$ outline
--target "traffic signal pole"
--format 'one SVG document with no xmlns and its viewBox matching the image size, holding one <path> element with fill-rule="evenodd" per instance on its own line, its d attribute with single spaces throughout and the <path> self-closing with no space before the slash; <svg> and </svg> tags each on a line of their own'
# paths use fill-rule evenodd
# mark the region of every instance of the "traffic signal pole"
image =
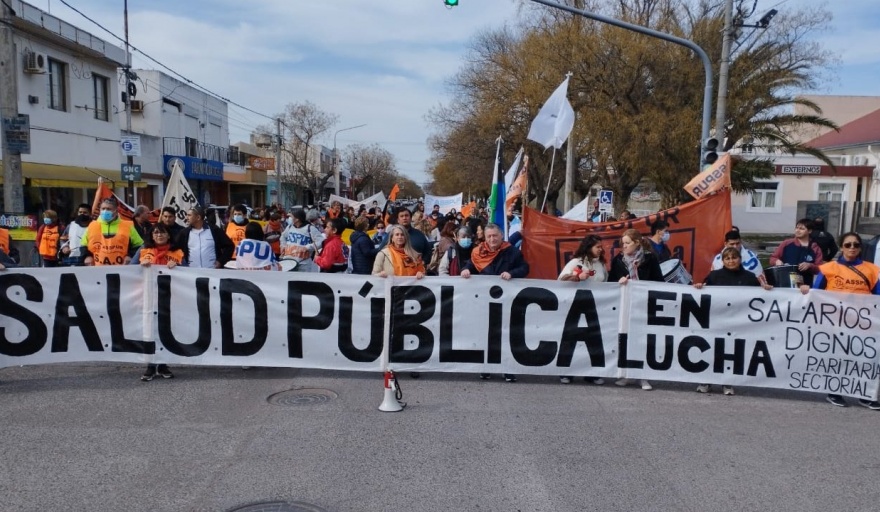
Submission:
<svg viewBox="0 0 880 512">
<path fill-rule="evenodd" d="M 702 142 L 709 138 L 713 83 L 712 78 L 712 67 L 710 59 L 704 50 L 692 41 L 661 32 L 645 27 L 633 24 L 598 14 L 578 9 L 547 0 L 530 0 L 533 2 L 579 15 L 597 21 L 660 39 L 689 48 L 699 56 L 703 64 L 705 76 L 705 85 L 703 103 L 701 137 L 701 148 L 703 147 Z M 698 164 L 698 170 L 702 171 L 703 151 L 702 148 Z"/>
</svg>

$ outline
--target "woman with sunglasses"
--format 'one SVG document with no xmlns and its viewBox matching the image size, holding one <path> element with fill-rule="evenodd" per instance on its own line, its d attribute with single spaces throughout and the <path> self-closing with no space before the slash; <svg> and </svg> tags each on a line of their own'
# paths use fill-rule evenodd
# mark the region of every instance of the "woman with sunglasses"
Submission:
<svg viewBox="0 0 880 512">
<path fill-rule="evenodd" d="M 837 260 L 822 264 L 814 282 L 812 288 L 851 294 L 867 294 L 880 295 L 880 267 L 870 262 L 861 259 L 861 252 L 863 245 L 860 235 L 854 232 L 846 232 L 840 238 L 841 255 Z M 825 399 L 830 403 L 839 407 L 848 406 L 841 395 L 829 394 Z M 873 410 L 880 410 L 880 402 L 863 399 L 859 399 L 859 404 Z M 807 294 L 811 287 L 805 284 L 800 287 L 802 293 Z"/>
</svg>

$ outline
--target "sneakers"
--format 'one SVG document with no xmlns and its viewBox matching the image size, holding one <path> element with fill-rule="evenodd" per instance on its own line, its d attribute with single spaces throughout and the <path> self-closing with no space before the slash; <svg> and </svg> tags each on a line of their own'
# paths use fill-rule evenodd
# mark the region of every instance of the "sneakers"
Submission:
<svg viewBox="0 0 880 512">
<path fill-rule="evenodd" d="M 732 386 L 724 386 L 722 387 L 723 391 L 723 394 L 728 396 L 732 396 L 735 394 L 733 389 Z"/>
<path fill-rule="evenodd" d="M 702 384 L 697 386 L 696 391 L 700 393 L 708 393 L 710 390 L 710 385 L 708 384 Z"/>
<path fill-rule="evenodd" d="M 512 374 L 503 374 L 505 382 L 512 383 L 516 382 L 518 380 L 517 379 L 516 375 Z"/>
<path fill-rule="evenodd" d="M 143 381 L 147 382 L 152 380 L 156 375 L 156 371 L 155 367 L 151 366 L 150 366 L 140 378 L 141 381 Z"/>
<path fill-rule="evenodd" d="M 584 381 L 596 385 L 603 385 L 605 382 L 603 378 L 588 377 L 584 377 Z"/>
<path fill-rule="evenodd" d="M 642 380 L 640 381 L 641 389 L 646 391 L 650 390 L 654 389 L 653 388 L 650 382 L 646 380 Z"/>
<path fill-rule="evenodd" d="M 170 379 L 174 377 L 167 365 L 159 365 L 157 372 L 159 376 L 160 376 L 165 379 Z"/>
<path fill-rule="evenodd" d="M 825 400 L 834 405 L 840 407 L 847 407 L 846 403 L 840 395 L 828 394 Z"/>
<path fill-rule="evenodd" d="M 487 380 L 491 379 L 491 374 L 487 373 L 480 373 L 479 377 L 483 380 Z"/>
<path fill-rule="evenodd" d="M 561 378 L 560 376 L 560 383 L 565 384 L 570 384 L 571 382 L 571 378 L 566 376 L 562 376 Z"/>
<path fill-rule="evenodd" d="M 876 401 L 871 401 L 863 399 L 859 399 L 859 404 L 871 410 L 880 410 L 880 402 Z"/>
<path fill-rule="evenodd" d="M 631 382 L 630 379 L 624 378 L 622 378 L 615 381 L 615 385 L 622 387 L 626 386 Z"/>
</svg>

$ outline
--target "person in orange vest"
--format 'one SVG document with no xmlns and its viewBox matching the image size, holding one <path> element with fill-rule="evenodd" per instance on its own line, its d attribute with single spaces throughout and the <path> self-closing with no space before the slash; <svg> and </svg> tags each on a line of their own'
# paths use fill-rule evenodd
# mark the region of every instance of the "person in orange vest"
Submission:
<svg viewBox="0 0 880 512">
<path fill-rule="evenodd" d="M 136 250 L 143 244 L 143 240 L 135 228 L 133 223 L 119 218 L 117 201 L 112 197 L 103 200 L 100 205 L 100 213 L 98 219 L 91 222 L 82 237 L 82 246 L 85 250 L 84 265 L 88 266 L 117 265 L 129 264 Z"/>
<path fill-rule="evenodd" d="M 63 231 L 58 222 L 58 217 L 56 212 L 52 210 L 45 210 L 43 214 L 43 223 L 38 230 L 35 241 L 35 247 L 43 260 L 43 267 L 56 267 L 59 265 L 58 256 L 60 245 L 60 238 Z"/>
<path fill-rule="evenodd" d="M 10 256 L 10 238 L 8 230 L 0 227 L 0 270 L 3 270 L 7 268 L 17 266 L 14 260 Z"/>
<path fill-rule="evenodd" d="M 245 206 L 241 204 L 235 204 L 232 209 L 232 214 L 226 228 L 226 235 L 232 240 L 234 247 L 232 257 L 233 261 L 236 258 L 235 254 L 240 242 L 246 238 L 245 233 L 246 226 L 248 225 L 249 221 L 247 217 L 247 211 Z"/>
</svg>

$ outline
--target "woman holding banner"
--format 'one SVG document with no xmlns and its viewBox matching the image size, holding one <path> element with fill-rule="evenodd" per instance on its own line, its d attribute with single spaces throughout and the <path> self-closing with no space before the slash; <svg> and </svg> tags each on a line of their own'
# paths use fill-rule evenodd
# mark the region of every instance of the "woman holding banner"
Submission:
<svg viewBox="0 0 880 512">
<path fill-rule="evenodd" d="M 828 262 L 819 266 L 819 271 L 811 288 L 851 294 L 867 294 L 880 295 L 880 267 L 870 262 L 861 259 L 861 252 L 863 245 L 860 235 L 854 232 L 846 232 L 840 238 L 840 245 L 841 256 L 835 261 Z M 825 400 L 834 405 L 840 407 L 848 406 L 841 395 L 828 394 Z M 863 399 L 859 399 L 859 404 L 872 410 L 880 410 L 880 402 Z M 811 287 L 805 284 L 800 287 L 802 293 L 807 294 Z"/>
<path fill-rule="evenodd" d="M 447 246 L 446 250 L 442 252 L 442 256 L 438 268 L 438 275 L 443 276 L 459 276 L 462 268 L 470 262 L 473 249 L 472 240 L 472 234 L 467 226 L 462 226 L 458 230 L 452 244 Z M 447 227 L 451 224 L 447 222 Z M 441 240 L 440 244 L 444 243 Z"/>
<path fill-rule="evenodd" d="M 664 278 L 657 257 L 653 252 L 650 245 L 640 232 L 635 229 L 626 229 L 621 238 L 621 251 L 612 260 L 608 278 L 609 282 L 618 282 L 623 285 L 632 280 L 664 282 Z M 652 390 L 652 384 L 646 380 L 641 380 L 640 384 L 643 390 Z M 615 384 L 619 386 L 626 386 L 630 380 L 625 378 L 617 380 Z"/>
<path fill-rule="evenodd" d="M 420 254 L 410 244 L 409 237 L 406 229 L 399 225 L 392 225 L 388 231 L 389 243 L 377 255 L 373 266 L 372 275 L 384 278 L 390 276 L 411 276 L 421 280 L 425 274 L 425 266 Z"/>
<path fill-rule="evenodd" d="M 603 246 L 599 237 L 595 235 L 588 235 L 581 242 L 570 261 L 566 265 L 558 276 L 559 281 L 586 282 L 590 284 L 607 281 L 608 273 L 606 269 Z M 585 381 L 598 385 L 604 384 L 604 379 L 595 377 L 584 377 Z M 560 376 L 560 382 L 568 385 L 571 381 L 571 376 Z"/>
<path fill-rule="evenodd" d="M 773 288 L 767 283 L 762 284 L 754 273 L 744 268 L 742 264 L 742 257 L 740 249 L 736 247 L 726 247 L 722 250 L 721 257 L 723 267 L 712 271 L 708 274 L 703 283 L 694 283 L 694 288 L 701 289 L 706 285 L 713 286 L 760 286 L 768 290 Z M 701 384 L 696 388 L 697 392 L 704 393 L 709 392 L 711 388 L 710 384 Z M 732 386 L 722 386 L 722 393 L 729 396 L 734 395 L 734 390 Z"/>
<path fill-rule="evenodd" d="M 166 266 L 172 268 L 183 263 L 185 253 L 175 244 L 173 245 L 168 227 L 159 222 L 153 229 L 149 237 L 132 260 L 130 264 L 139 264 L 147 268 L 153 264 Z M 174 378 L 167 364 L 149 364 L 140 379 L 146 382 L 150 381 L 158 375 L 166 379 Z"/>
</svg>

